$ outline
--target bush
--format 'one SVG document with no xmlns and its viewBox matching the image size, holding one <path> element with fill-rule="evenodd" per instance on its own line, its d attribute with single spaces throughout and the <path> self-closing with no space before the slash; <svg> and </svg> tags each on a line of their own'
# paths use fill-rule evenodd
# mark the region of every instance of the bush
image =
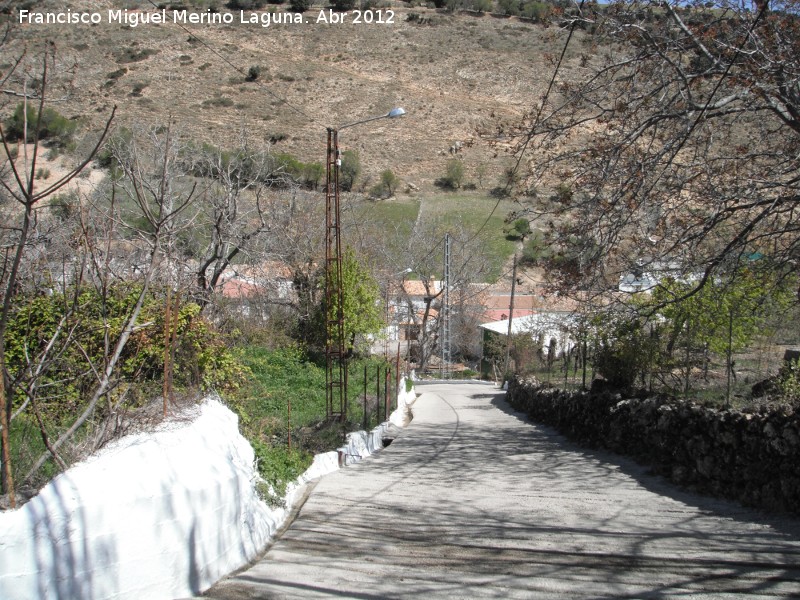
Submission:
<svg viewBox="0 0 800 600">
<path fill-rule="evenodd" d="M 458 159 L 451 159 L 447 162 L 445 175 L 438 182 L 440 186 L 456 190 L 461 187 L 464 177 L 464 169 L 463 162 Z"/>
<path fill-rule="evenodd" d="M 471 9 L 479 13 L 491 12 L 493 9 L 493 5 L 492 0 L 473 0 L 471 5 Z"/>
<path fill-rule="evenodd" d="M 360 158 L 357 151 L 351 150 L 346 150 L 342 155 L 340 171 L 340 182 L 343 190 L 348 192 L 352 190 L 361 172 Z"/>
<path fill-rule="evenodd" d="M 311 163 L 307 163 L 303 165 L 302 172 L 303 182 L 309 189 L 316 190 L 321 182 L 325 179 L 326 173 L 325 168 L 320 162 L 315 162 Z"/>
<path fill-rule="evenodd" d="M 519 240 L 531 234 L 530 222 L 524 218 L 519 218 L 508 225 L 505 229 L 506 240 Z"/>
<path fill-rule="evenodd" d="M 399 183 L 399 179 L 391 170 L 387 169 L 381 173 L 381 182 L 385 187 L 390 196 L 394 194 Z"/>
<path fill-rule="evenodd" d="M 38 126 L 38 139 L 46 140 L 58 147 L 64 147 L 68 145 L 77 127 L 77 122 L 64 117 L 52 108 L 44 108 Z M 21 102 L 17 106 L 14 113 L 5 123 L 5 132 L 6 140 L 10 142 L 22 141 L 25 134 L 25 128 L 27 123 L 27 137 L 25 141 L 29 143 L 33 142 L 36 136 L 36 132 L 38 112 L 35 106 Z"/>
<path fill-rule="evenodd" d="M 257 65 L 251 65 L 248 70 L 246 78 L 246 81 L 251 82 L 256 81 L 259 77 L 261 73 L 261 67 Z"/>
<path fill-rule="evenodd" d="M 537 22 L 539 22 L 547 18 L 550 13 L 550 6 L 537 0 L 531 0 L 524 4 L 521 11 L 521 16 L 531 19 Z"/>
<path fill-rule="evenodd" d="M 593 363 L 598 372 L 616 389 L 623 390 L 631 390 L 639 377 L 643 378 L 650 371 L 656 356 L 654 342 L 642 328 L 637 319 L 617 321 L 610 320 L 602 326 L 601 335 L 594 350 Z"/>
<path fill-rule="evenodd" d="M 5 337 L 6 365 L 12 376 L 23 373 L 27 367 L 27 357 L 37 354 L 48 340 L 52 338 L 63 318 L 67 330 L 73 332 L 68 344 L 54 358 L 40 382 L 40 386 L 50 386 L 54 390 L 42 403 L 48 414 L 55 415 L 73 411 L 86 400 L 96 381 L 87 364 L 104 365 L 106 348 L 106 334 L 115 340 L 138 297 L 139 290 L 136 286 L 119 284 L 112 287 L 105 298 L 95 288 L 86 288 L 48 295 L 17 295 Z M 237 388 L 247 370 L 235 359 L 222 335 L 217 332 L 211 323 L 199 315 L 200 307 L 188 301 L 179 310 L 177 324 L 177 343 L 174 366 L 174 382 L 177 387 L 221 388 Z M 154 291 L 147 295 L 140 319 L 149 325 L 138 328 L 131 336 L 123 352 L 117 373 L 121 390 L 130 385 L 134 395 L 148 395 L 147 383 L 162 381 L 164 369 L 164 299 Z M 24 394 L 18 392 L 14 398 L 15 405 L 24 401 Z M 67 311 L 74 299 L 77 304 L 75 311 Z M 69 208 L 69 197 L 62 201 Z"/>
<path fill-rule="evenodd" d="M 796 360 L 788 363 L 781 371 L 779 378 L 779 388 L 784 399 L 790 402 L 800 402 L 800 360 Z"/>
<path fill-rule="evenodd" d="M 341 11 L 348 11 L 353 9 L 356 5 L 356 0 L 332 0 L 331 4 L 334 10 Z"/>
<path fill-rule="evenodd" d="M 548 258 L 550 254 L 549 246 L 544 238 L 543 234 L 539 231 L 535 231 L 530 236 L 523 247 L 521 264 L 537 264 L 540 260 Z"/>
<path fill-rule="evenodd" d="M 289 4 L 290 8 L 293 12 L 304 12 L 310 9 L 313 3 L 312 0 L 290 0 Z"/>
<path fill-rule="evenodd" d="M 519 0 L 498 0 L 498 9 L 501 14 L 513 16 L 518 16 L 521 12 Z"/>
</svg>

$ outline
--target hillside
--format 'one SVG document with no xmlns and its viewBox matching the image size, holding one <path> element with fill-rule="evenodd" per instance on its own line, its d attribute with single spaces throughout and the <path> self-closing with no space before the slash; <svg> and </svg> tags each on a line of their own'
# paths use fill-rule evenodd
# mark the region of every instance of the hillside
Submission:
<svg viewBox="0 0 800 600">
<path fill-rule="evenodd" d="M 512 18 L 441 13 L 431 9 L 394 6 L 392 24 L 316 23 L 321 10 L 316 6 L 305 14 L 306 24 L 240 24 L 238 10 L 233 25 L 140 24 L 136 27 L 107 23 L 108 9 L 121 7 L 121 3 L 100 1 L 73 4 L 73 10 L 96 11 L 104 17 L 99 25 L 14 25 L 6 54 L 27 46 L 29 52 L 45 40 L 54 40 L 62 66 L 75 68 L 72 92 L 60 102 L 61 113 L 97 126 L 116 104 L 119 125 L 173 123 L 175 128 L 198 140 L 223 146 L 235 144 L 243 131 L 251 141 L 274 140 L 277 150 L 289 152 L 306 161 L 324 161 L 326 128 L 385 113 L 394 106 L 403 106 L 408 113 L 401 123 L 381 121 L 342 133 L 341 147 L 358 149 L 368 176 L 390 167 L 406 182 L 427 190 L 443 172 L 451 146 L 458 140 L 466 145 L 462 152 L 468 179 L 474 179 L 479 165 L 492 186 L 511 162 L 503 147 L 508 124 L 515 124 L 539 97 L 552 72 L 553 54 L 560 52 L 565 32 Z M 563 75 L 578 67 L 584 44 L 574 39 Z M 257 81 L 245 81 L 251 66 L 261 68 Z"/>
</svg>

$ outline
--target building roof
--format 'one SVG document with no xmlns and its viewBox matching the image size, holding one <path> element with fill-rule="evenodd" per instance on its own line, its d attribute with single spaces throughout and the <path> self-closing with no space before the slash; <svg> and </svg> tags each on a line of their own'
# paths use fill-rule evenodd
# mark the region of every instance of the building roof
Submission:
<svg viewBox="0 0 800 600">
<path fill-rule="evenodd" d="M 422 280 L 403 280 L 403 290 L 408 296 L 415 297 L 425 297 L 428 293 Z M 428 284 L 432 294 L 438 294 L 442 289 L 442 281 L 433 281 Z"/>
<path fill-rule="evenodd" d="M 264 289 L 262 285 L 237 278 L 224 280 L 218 288 L 224 297 L 234 299 L 241 299 L 252 298 L 264 292 Z"/>
<path fill-rule="evenodd" d="M 512 328 L 512 334 L 527 333 L 534 333 L 538 331 L 550 330 L 558 327 L 571 325 L 576 319 L 573 315 L 562 314 L 558 315 L 554 314 L 533 314 L 513 319 L 511 324 Z M 480 328 L 504 335 L 507 335 L 508 331 L 509 319 L 484 323 L 479 326 Z"/>
</svg>

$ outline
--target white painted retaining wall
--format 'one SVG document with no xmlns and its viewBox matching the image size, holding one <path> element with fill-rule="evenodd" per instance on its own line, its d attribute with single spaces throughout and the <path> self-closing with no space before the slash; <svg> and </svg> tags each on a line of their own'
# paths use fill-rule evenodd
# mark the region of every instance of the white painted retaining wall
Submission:
<svg viewBox="0 0 800 600">
<path fill-rule="evenodd" d="M 210 587 L 214 582 L 257 557 L 286 516 L 300 484 L 338 468 L 338 451 L 318 455 L 309 469 L 287 493 L 287 509 L 270 509 L 255 493 L 254 450 L 238 432 L 237 417 L 213 397 L 199 406 L 194 421 L 168 423 L 156 432 L 129 436 L 112 444 L 93 457 L 62 473 L 20 509 L 0 513 L 0 596 L 3 600 L 88 599 L 170 599 L 190 596 Z M 351 434 L 343 453 L 364 456 L 381 448 L 385 424 L 368 433 Z M 401 408 L 391 416 L 397 421 L 415 397 L 413 392 L 401 395 Z"/>
</svg>

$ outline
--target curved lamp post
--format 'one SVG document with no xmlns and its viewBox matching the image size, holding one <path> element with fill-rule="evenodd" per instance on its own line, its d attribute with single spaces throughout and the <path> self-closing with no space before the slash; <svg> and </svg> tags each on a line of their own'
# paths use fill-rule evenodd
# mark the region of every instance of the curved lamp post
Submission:
<svg viewBox="0 0 800 600">
<path fill-rule="evenodd" d="M 328 419 L 336 417 L 343 421 L 347 419 L 347 365 L 345 345 L 342 283 L 342 259 L 339 190 L 339 173 L 341 165 L 341 157 L 338 145 L 338 132 L 343 129 L 385 118 L 396 118 L 405 115 L 405 109 L 397 107 L 385 114 L 349 123 L 336 128 L 327 128 L 328 135 L 326 169 L 326 249 L 325 272 L 326 324 L 326 411 Z"/>
</svg>

